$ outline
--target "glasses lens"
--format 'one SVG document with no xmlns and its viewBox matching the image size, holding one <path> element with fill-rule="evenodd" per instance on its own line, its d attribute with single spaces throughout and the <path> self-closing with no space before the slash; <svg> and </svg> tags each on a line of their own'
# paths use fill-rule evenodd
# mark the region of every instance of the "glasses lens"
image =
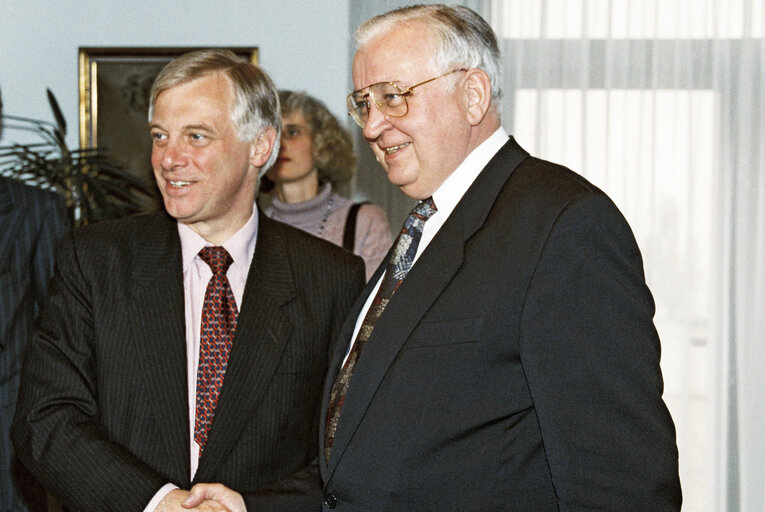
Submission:
<svg viewBox="0 0 765 512">
<path fill-rule="evenodd" d="M 383 114 L 395 117 L 401 117 L 407 114 L 408 108 L 406 97 L 408 93 L 403 91 L 392 83 L 380 83 L 369 86 L 367 94 L 358 91 L 351 94 L 347 97 L 348 110 L 350 115 L 359 126 L 365 128 L 369 114 L 370 101 L 374 101 L 376 105 Z"/>
<path fill-rule="evenodd" d="M 406 95 L 396 86 L 390 83 L 379 83 L 371 86 L 369 90 L 371 96 L 384 114 L 396 117 L 404 116 L 407 112 Z"/>
<path fill-rule="evenodd" d="M 358 92 L 350 94 L 347 98 L 348 113 L 360 127 L 364 128 L 368 117 L 369 107 L 369 101 L 368 96 Z"/>
</svg>

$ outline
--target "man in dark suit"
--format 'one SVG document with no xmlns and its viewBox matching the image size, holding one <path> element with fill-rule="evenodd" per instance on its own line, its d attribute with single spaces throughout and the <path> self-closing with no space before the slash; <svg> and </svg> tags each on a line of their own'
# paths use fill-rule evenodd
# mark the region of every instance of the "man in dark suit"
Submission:
<svg viewBox="0 0 765 512">
<path fill-rule="evenodd" d="M 40 309 L 53 268 L 55 244 L 69 227 L 65 209 L 55 193 L 32 187 L 6 177 L 0 177 L 0 510 L 11 512 L 47 510 L 45 492 L 18 461 L 10 441 L 10 428 L 17 398 L 22 359 L 35 318 Z M 2 99 L 0 95 L 0 116 L 2 113 Z M 0 117 L 0 138 L 3 125 Z"/>
<path fill-rule="evenodd" d="M 63 204 L 55 193 L 32 187 L 12 179 L 0 177 L 0 511 L 45 510 L 45 493 L 17 460 L 11 443 L 9 434 L 18 392 L 23 352 L 26 348 L 35 318 L 40 309 L 53 268 L 54 252 L 57 241 L 69 227 Z"/>
<path fill-rule="evenodd" d="M 203 482 L 216 482 L 214 489 L 231 490 L 234 499 L 224 504 L 210 500 L 198 504 L 201 510 L 293 510 L 292 498 L 319 487 L 318 473 L 303 470 L 315 457 L 320 390 L 334 337 L 364 281 L 364 262 L 340 249 L 260 215 L 254 203 L 259 176 L 276 158 L 280 128 L 280 114 L 276 89 L 266 73 L 226 51 L 211 50 L 186 54 L 167 65 L 156 79 L 151 95 L 152 166 L 167 211 L 93 225 L 77 230 L 62 241 L 48 299 L 25 362 L 13 438 L 20 457 L 41 482 L 71 510 L 183 510 L 190 486 Z M 295 473 L 310 475 L 287 488 L 279 483 Z"/>
<path fill-rule="evenodd" d="M 349 96 L 349 109 L 394 185 L 421 202 L 391 254 L 392 265 L 378 269 L 345 324 L 324 391 L 321 467 L 325 487 L 322 509 L 357 511 L 582 511 L 586 510 L 655 511 L 679 510 L 681 501 L 674 426 L 662 398 L 659 340 L 652 321 L 655 306 L 645 283 L 640 253 L 626 221 L 606 195 L 573 171 L 529 156 L 500 126 L 499 51 L 494 33 L 484 20 L 467 8 L 430 5 L 405 8 L 371 19 L 357 31 L 358 50 L 353 63 L 354 92 Z M 385 290 L 389 273 L 396 273 L 394 293 L 373 301 L 378 286 Z M 411 251 L 423 223 L 413 265 L 399 254 Z"/>
</svg>

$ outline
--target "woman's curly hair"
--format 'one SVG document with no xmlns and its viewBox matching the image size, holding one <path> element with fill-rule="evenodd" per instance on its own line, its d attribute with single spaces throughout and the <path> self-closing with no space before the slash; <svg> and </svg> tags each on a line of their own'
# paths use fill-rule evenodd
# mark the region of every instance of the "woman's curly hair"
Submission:
<svg viewBox="0 0 765 512">
<path fill-rule="evenodd" d="M 328 109 L 324 103 L 302 91 L 279 90 L 282 117 L 297 112 L 304 118 L 311 132 L 312 144 L 312 160 L 319 173 L 320 182 L 330 182 L 334 187 L 350 180 L 355 169 L 356 159 L 350 134 L 341 125 Z"/>
</svg>

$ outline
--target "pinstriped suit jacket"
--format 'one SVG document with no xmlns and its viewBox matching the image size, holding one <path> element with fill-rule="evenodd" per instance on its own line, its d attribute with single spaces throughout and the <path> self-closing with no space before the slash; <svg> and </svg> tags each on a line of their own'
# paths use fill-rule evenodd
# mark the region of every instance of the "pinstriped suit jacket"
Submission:
<svg viewBox="0 0 765 512">
<path fill-rule="evenodd" d="M 9 432 L 18 390 L 22 353 L 26 346 L 34 319 L 40 308 L 48 281 L 52 273 L 55 245 L 69 225 L 62 204 L 53 192 L 43 191 L 8 178 L 0 177 L 0 511 L 20 511 L 37 509 L 44 501 L 44 493 L 32 482 L 17 462 L 10 441 Z"/>
<path fill-rule="evenodd" d="M 189 430 L 181 251 L 175 221 L 162 212 L 87 226 L 62 240 L 49 297 L 25 364 L 13 436 L 20 457 L 36 476 L 72 510 L 141 510 L 165 482 L 189 489 Z M 258 490 L 298 472 L 317 456 L 316 435 L 320 390 L 333 340 L 365 280 L 362 260 L 326 242 L 260 215 L 256 248 L 245 289 L 229 364 L 211 431 L 194 482 L 220 482 L 244 494 L 250 510 L 258 509 Z M 318 476 L 306 485 L 319 489 Z"/>
</svg>

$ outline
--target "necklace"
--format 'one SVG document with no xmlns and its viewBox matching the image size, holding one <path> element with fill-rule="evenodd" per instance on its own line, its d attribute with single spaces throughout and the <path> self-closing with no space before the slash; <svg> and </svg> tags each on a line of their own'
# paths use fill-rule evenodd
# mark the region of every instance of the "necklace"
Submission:
<svg viewBox="0 0 765 512">
<path fill-rule="evenodd" d="M 334 198 L 331 194 L 328 199 L 327 206 L 324 213 L 318 231 L 314 234 L 319 237 L 322 237 L 328 218 L 334 204 Z"/>
</svg>

